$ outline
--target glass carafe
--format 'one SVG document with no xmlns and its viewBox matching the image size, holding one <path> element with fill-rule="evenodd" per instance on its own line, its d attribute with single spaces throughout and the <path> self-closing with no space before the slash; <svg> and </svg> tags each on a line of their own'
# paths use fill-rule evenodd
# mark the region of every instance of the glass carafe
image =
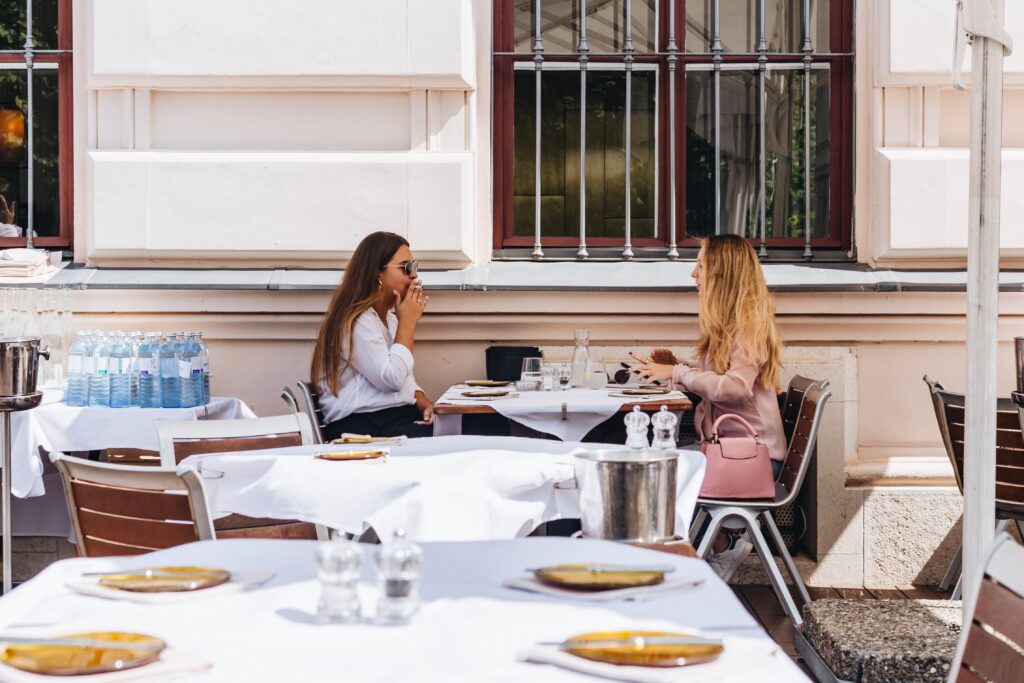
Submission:
<svg viewBox="0 0 1024 683">
<path fill-rule="evenodd" d="M 582 387 L 586 385 L 586 376 L 587 362 L 591 359 L 589 348 L 589 331 L 584 329 L 575 331 L 575 346 L 571 360 L 571 383 L 573 387 Z"/>
</svg>

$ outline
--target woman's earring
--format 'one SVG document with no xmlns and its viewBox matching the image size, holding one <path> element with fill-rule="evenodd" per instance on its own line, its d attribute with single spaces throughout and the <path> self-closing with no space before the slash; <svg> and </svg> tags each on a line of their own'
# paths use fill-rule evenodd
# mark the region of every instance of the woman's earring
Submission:
<svg viewBox="0 0 1024 683">
<path fill-rule="evenodd" d="M 383 286 L 382 280 L 379 277 L 378 279 L 378 289 L 381 289 Z"/>
</svg>

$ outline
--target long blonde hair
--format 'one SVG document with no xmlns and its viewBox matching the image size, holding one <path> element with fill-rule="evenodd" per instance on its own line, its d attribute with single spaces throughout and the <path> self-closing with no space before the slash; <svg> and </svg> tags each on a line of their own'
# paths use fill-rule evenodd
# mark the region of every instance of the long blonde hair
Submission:
<svg viewBox="0 0 1024 683">
<path fill-rule="evenodd" d="M 354 323 L 357 318 L 375 304 L 381 296 L 380 274 L 400 248 L 409 244 L 405 238 L 391 232 L 375 232 L 364 238 L 356 248 L 344 272 L 342 281 L 334 292 L 331 302 L 321 324 L 311 363 L 311 381 L 315 384 L 325 381 L 332 394 L 337 395 L 340 388 L 340 378 L 351 362 Z"/>
<path fill-rule="evenodd" d="M 703 241 L 704 275 L 700 294 L 699 321 L 701 334 L 695 349 L 699 358 L 709 358 L 718 374 L 727 372 L 734 347 L 738 345 L 750 362 L 760 368 L 757 380 L 765 387 L 779 389 L 778 378 L 781 365 L 780 355 L 781 341 L 774 321 L 775 307 L 774 301 L 768 290 L 758 258 L 752 246 L 741 236 L 729 234 L 710 237 Z"/>
</svg>

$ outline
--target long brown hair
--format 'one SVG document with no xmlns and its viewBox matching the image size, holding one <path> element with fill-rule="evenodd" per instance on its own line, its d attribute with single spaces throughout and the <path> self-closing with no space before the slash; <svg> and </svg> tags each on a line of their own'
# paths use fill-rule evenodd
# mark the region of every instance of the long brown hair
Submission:
<svg viewBox="0 0 1024 683">
<path fill-rule="evenodd" d="M 757 255 L 747 240 L 738 235 L 727 234 L 710 237 L 703 240 L 704 260 L 704 278 L 700 294 L 699 319 L 701 335 L 695 347 L 699 358 L 709 357 L 718 374 L 723 374 L 729 369 L 729 361 L 735 346 L 739 346 L 751 363 L 759 367 L 758 381 L 764 386 L 778 390 L 778 377 L 781 366 L 780 354 L 781 342 L 774 320 L 775 308 L 774 301 L 768 290 Z"/>
<path fill-rule="evenodd" d="M 366 236 L 356 248 L 344 272 L 342 281 L 336 289 L 321 324 L 311 363 L 311 381 L 315 384 L 326 381 L 332 394 L 338 394 L 341 376 L 350 364 L 355 319 L 372 307 L 380 295 L 379 275 L 401 247 L 410 245 L 406 239 L 394 233 L 379 231 Z M 346 344 L 348 348 L 343 364 L 342 357 Z"/>
</svg>

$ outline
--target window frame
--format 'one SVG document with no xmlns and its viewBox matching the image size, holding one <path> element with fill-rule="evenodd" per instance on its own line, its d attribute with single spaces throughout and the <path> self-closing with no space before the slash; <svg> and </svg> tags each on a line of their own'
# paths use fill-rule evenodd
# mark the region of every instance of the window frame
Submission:
<svg viewBox="0 0 1024 683">
<path fill-rule="evenodd" d="M 57 0 L 58 21 L 56 50 L 33 50 L 33 64 L 55 64 L 58 78 L 58 175 L 59 224 L 57 235 L 35 237 L 33 241 L 35 247 L 71 249 L 73 245 L 74 194 L 73 189 L 74 162 L 73 125 L 73 77 L 72 0 Z M 0 64 L 25 64 L 24 50 L 0 52 Z M 0 237 L 0 248 L 23 247 L 27 245 L 27 236 L 17 237 Z M 37 233 L 41 226 L 34 226 Z M 26 122 L 27 127 L 33 122 Z M 27 225 L 22 227 L 27 232 Z"/>
<path fill-rule="evenodd" d="M 659 0 L 657 12 L 658 53 L 634 53 L 634 63 L 658 64 L 657 111 L 657 221 L 655 237 L 630 237 L 637 258 L 666 259 L 669 248 L 670 229 L 669 106 L 669 53 L 664 51 L 669 35 L 668 1 L 675 2 L 675 34 L 678 47 L 675 74 L 675 144 L 676 244 L 681 257 L 694 256 L 701 240 L 686 234 L 686 70 L 692 64 L 713 64 L 713 53 L 686 52 L 686 0 Z M 828 63 L 830 77 L 829 146 L 829 236 L 811 238 L 810 243 L 814 261 L 847 260 L 852 259 L 854 111 L 853 0 L 830 0 L 829 52 L 813 52 L 813 64 Z M 516 0 L 495 0 L 493 16 L 492 66 L 493 88 L 493 253 L 496 258 L 529 258 L 534 236 L 514 235 L 513 197 L 514 131 L 514 63 L 533 61 L 533 52 L 514 53 Z M 806 260 L 804 237 L 767 238 L 765 244 L 770 260 Z M 575 259 L 580 238 L 562 236 L 541 238 L 545 259 Z M 591 260 L 606 258 L 622 260 L 623 238 L 585 237 Z M 721 54 L 721 64 L 749 64 L 755 72 L 758 67 L 758 52 Z M 792 64 L 803 60 L 803 53 L 767 53 L 767 64 Z M 589 63 L 622 62 L 622 53 L 589 53 Z M 579 62 L 577 53 L 544 53 L 544 62 Z M 761 246 L 760 237 L 747 238 L 756 249 Z"/>
</svg>

